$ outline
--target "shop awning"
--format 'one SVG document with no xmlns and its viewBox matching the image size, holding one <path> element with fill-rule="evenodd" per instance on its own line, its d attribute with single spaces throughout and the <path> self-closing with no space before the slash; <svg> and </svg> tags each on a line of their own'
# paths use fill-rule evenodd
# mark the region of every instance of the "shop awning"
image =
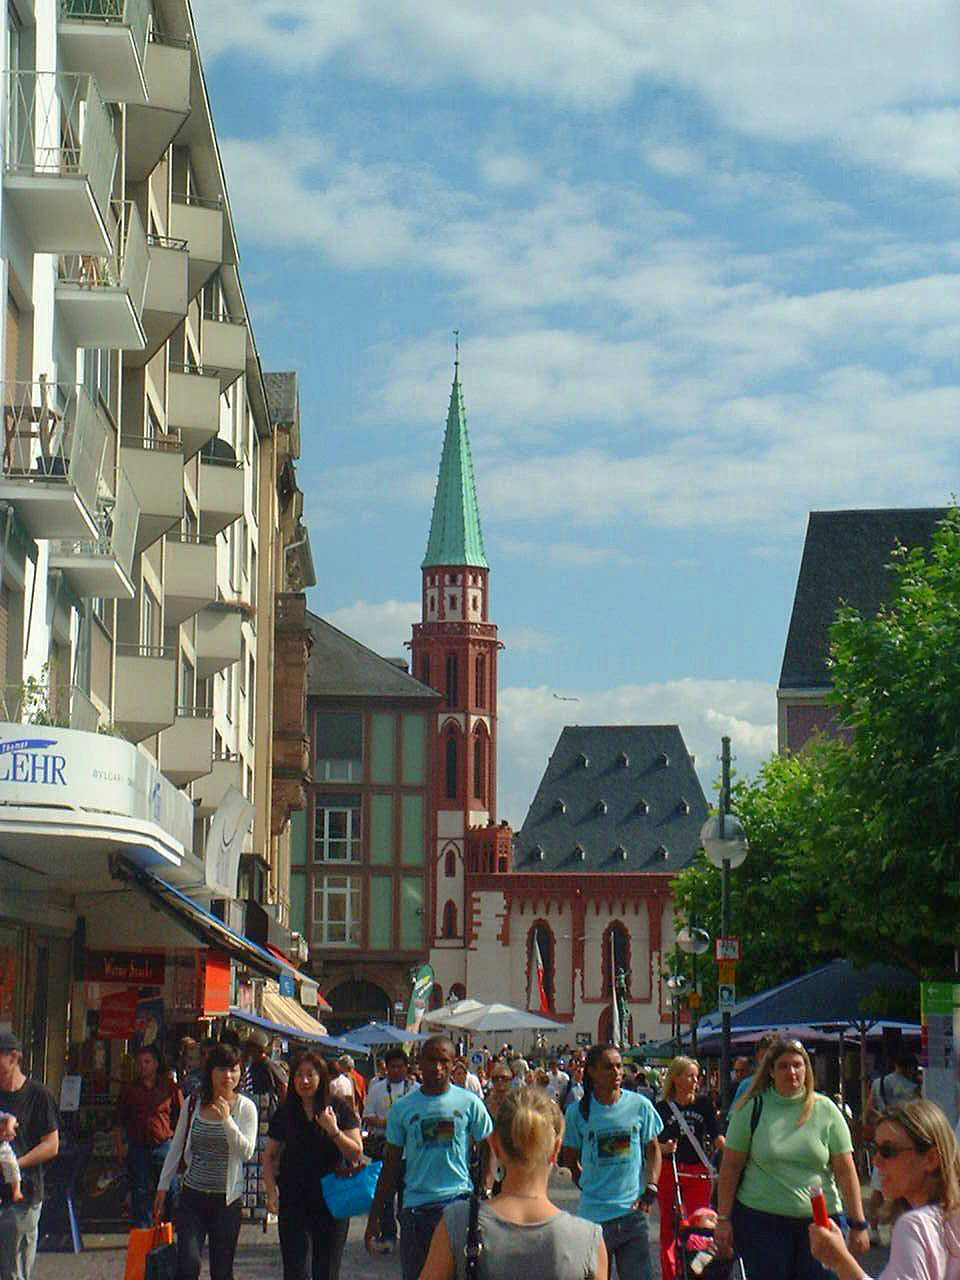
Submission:
<svg viewBox="0 0 960 1280">
<path fill-rule="evenodd" d="M 269 990 L 269 986 L 262 994 L 262 1009 L 265 1016 L 276 1022 L 299 1028 L 314 1034 L 327 1034 L 327 1028 L 303 1009 L 295 999 Z"/>
<path fill-rule="evenodd" d="M 303 1030 L 259 1016 L 232 1005 L 229 1010 L 229 1017 L 263 1029 L 274 1035 L 297 1041 L 315 1043 L 321 1047 L 333 1050 L 338 1054 L 347 1053 L 362 1055 L 370 1052 L 366 1047 L 341 1037 L 332 1037 Z"/>
<path fill-rule="evenodd" d="M 172 918 L 201 941 L 229 954 L 261 975 L 276 978 L 279 973 L 296 973 L 288 963 L 281 961 L 256 943 L 236 931 L 173 885 L 122 857 L 118 857 L 114 864 L 114 874 L 142 891 L 153 904 Z"/>
</svg>

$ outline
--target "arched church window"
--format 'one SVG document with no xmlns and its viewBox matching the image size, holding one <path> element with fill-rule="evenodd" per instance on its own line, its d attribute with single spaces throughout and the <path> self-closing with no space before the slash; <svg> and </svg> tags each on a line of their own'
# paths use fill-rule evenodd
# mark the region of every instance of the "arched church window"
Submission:
<svg viewBox="0 0 960 1280">
<path fill-rule="evenodd" d="M 475 703 L 478 708 L 484 708 L 486 704 L 485 656 L 481 654 L 476 656 L 475 665 Z"/>
<path fill-rule="evenodd" d="M 486 799 L 487 755 L 487 737 L 483 726 L 479 725 L 474 729 L 473 740 L 473 793 L 475 798 L 482 801 Z"/>
<path fill-rule="evenodd" d="M 611 959 L 617 972 L 622 970 L 625 976 L 627 993 L 631 991 L 631 951 L 628 931 L 620 921 L 615 921 L 604 931 L 603 950 L 603 984 L 602 993 L 604 997 L 610 997 L 612 992 L 611 977 Z"/>
<path fill-rule="evenodd" d="M 452 900 L 448 900 L 444 906 L 442 914 L 441 936 L 445 939 L 454 939 L 457 935 L 457 909 L 455 904 Z"/>
<path fill-rule="evenodd" d="M 552 1010 L 555 1006 L 555 950 L 553 933 L 544 921 L 538 919 L 531 927 L 528 934 L 527 951 L 529 982 L 529 1007 L 535 1012 L 540 1009 L 539 987 L 536 960 L 538 950 L 543 972 L 542 977 L 543 989 L 548 1008 Z"/>
<path fill-rule="evenodd" d="M 445 794 L 447 799 L 456 799 L 457 795 L 458 769 L 458 753 L 456 732 L 451 729 L 447 736 L 445 750 Z"/>
<path fill-rule="evenodd" d="M 444 873 L 446 878 L 454 878 L 456 873 L 456 856 L 453 849 L 448 849 L 445 854 Z"/>
<path fill-rule="evenodd" d="M 458 659 L 456 654 L 448 654 L 446 658 L 446 701 L 448 706 L 453 707 L 458 705 L 459 682 L 458 675 Z"/>
</svg>

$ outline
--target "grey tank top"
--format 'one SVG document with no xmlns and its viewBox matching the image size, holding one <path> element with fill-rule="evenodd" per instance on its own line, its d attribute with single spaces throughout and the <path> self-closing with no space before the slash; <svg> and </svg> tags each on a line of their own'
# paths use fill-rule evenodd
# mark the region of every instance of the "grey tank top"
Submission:
<svg viewBox="0 0 960 1280">
<path fill-rule="evenodd" d="M 479 1230 L 483 1248 L 478 1261 L 478 1280 L 500 1280 L 504 1277 L 521 1276 L 526 1280 L 593 1280 L 602 1228 L 598 1225 L 562 1212 L 541 1223 L 518 1225 L 499 1218 L 486 1203 L 481 1203 L 479 1213 Z M 443 1212 L 454 1255 L 457 1280 L 465 1280 L 465 1251 L 469 1214 L 469 1200 L 452 1202 Z"/>
</svg>

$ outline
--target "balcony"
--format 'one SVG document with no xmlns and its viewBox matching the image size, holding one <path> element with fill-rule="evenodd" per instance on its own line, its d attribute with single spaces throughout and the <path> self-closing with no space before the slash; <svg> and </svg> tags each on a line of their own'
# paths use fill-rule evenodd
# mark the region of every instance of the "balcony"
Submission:
<svg viewBox="0 0 960 1280">
<path fill-rule="evenodd" d="M 149 263 L 141 322 L 145 333 L 145 344 L 142 351 L 129 352 L 123 360 L 127 367 L 141 366 L 152 358 L 186 316 L 188 307 L 187 288 L 189 259 L 185 242 L 154 235 L 147 235 L 147 252 Z"/>
<path fill-rule="evenodd" d="M 144 63 L 147 97 L 147 105 L 129 104 L 126 113 L 126 149 L 127 181 L 141 182 L 154 170 L 190 112 L 191 51 L 188 44 L 161 39 L 154 30 L 147 43 Z"/>
<path fill-rule="evenodd" d="M 114 250 L 110 194 L 119 153 L 108 111 L 91 76 L 62 73 L 17 71 L 6 73 L 8 106 L 5 138 L 4 193 L 35 253 L 108 255 Z"/>
<path fill-rule="evenodd" d="M 131 742 L 141 742 L 173 724 L 176 717 L 176 696 L 177 654 L 175 649 L 146 645 L 116 645 L 115 666 L 114 724 Z"/>
<path fill-rule="evenodd" d="M 182 440 L 185 461 L 194 456 L 219 432 L 220 391 L 219 377 L 216 370 L 183 365 L 171 365 L 168 382 L 168 426 L 179 432 Z"/>
<path fill-rule="evenodd" d="M 243 509 L 245 475 L 242 466 L 235 458 L 232 447 L 224 440 L 216 437 L 205 446 L 200 455 L 198 495 L 200 529 L 203 534 L 214 536 L 242 515 Z"/>
<path fill-rule="evenodd" d="M 93 539 L 55 540 L 50 547 L 49 568 L 61 570 L 76 595 L 82 598 L 94 597 L 132 599 L 135 593 L 132 571 L 139 515 L 139 508 L 129 480 L 121 467 L 118 475 L 115 499 L 100 499 L 98 510 L 98 536 Z"/>
<path fill-rule="evenodd" d="M 135 551 L 140 551 L 151 545 L 161 536 L 180 522 L 183 515 L 183 449 L 177 435 L 162 434 L 155 437 L 122 436 L 120 442 L 120 463 L 128 478 L 140 511 Z"/>
<path fill-rule="evenodd" d="M 178 626 L 216 599 L 216 547 L 213 539 L 198 535 L 168 534 L 165 541 L 164 585 L 164 627 Z"/>
<path fill-rule="evenodd" d="M 221 200 L 206 200 L 197 196 L 174 195 L 170 208 L 169 235 L 187 242 L 189 254 L 189 297 L 195 297 L 223 262 L 223 210 Z"/>
<path fill-rule="evenodd" d="M 210 772 L 195 782 L 192 792 L 196 817 L 202 818 L 211 816 L 219 806 L 227 791 L 232 786 L 242 793 L 243 789 L 243 762 L 239 756 L 219 756 L 212 759 Z"/>
<path fill-rule="evenodd" d="M 197 679 L 205 679 L 239 660 L 241 656 L 242 634 L 241 630 L 242 616 L 236 609 L 214 601 L 199 611 L 196 618 L 195 643 Z"/>
<path fill-rule="evenodd" d="M 146 103 L 147 87 L 144 72 L 144 62 L 149 21 L 149 0 L 60 0 L 58 30 L 60 63 L 66 70 L 92 75 L 107 102 Z"/>
<path fill-rule="evenodd" d="M 96 518 L 98 488 L 107 437 L 107 426 L 83 386 L 55 384 L 42 380 L 37 383 L 7 383 L 4 387 L 3 423 L 4 437 L 0 499 L 12 504 L 30 535 L 36 539 L 98 537 L 99 529 Z"/>
<path fill-rule="evenodd" d="M 59 258 L 55 300 L 78 346 L 82 348 L 143 350 L 147 342 L 142 320 L 150 259 L 144 229 L 135 205 L 128 201 L 114 202 L 114 252 L 109 255 L 65 254 Z"/>
<path fill-rule="evenodd" d="M 221 391 L 225 390 L 245 371 L 247 350 L 247 330 L 245 321 L 204 313 L 201 334 L 201 352 L 203 363 L 219 370 Z"/>
<path fill-rule="evenodd" d="M 192 707 L 178 707 L 173 725 L 161 732 L 159 762 L 161 771 L 174 785 L 182 786 L 210 773 L 212 767 L 213 737 L 214 731 L 211 709 Z"/>
</svg>

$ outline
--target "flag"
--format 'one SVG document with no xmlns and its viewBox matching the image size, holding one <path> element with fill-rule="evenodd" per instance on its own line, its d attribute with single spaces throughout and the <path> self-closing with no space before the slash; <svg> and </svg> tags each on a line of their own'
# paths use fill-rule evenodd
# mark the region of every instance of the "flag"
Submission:
<svg viewBox="0 0 960 1280">
<path fill-rule="evenodd" d="M 239 862 L 245 837 L 255 813 L 254 807 L 235 786 L 229 786 L 211 820 L 204 851 L 206 885 L 216 896 L 235 898 L 238 891 L 238 876 Z"/>
<path fill-rule="evenodd" d="M 622 1044 L 622 1033 L 619 1003 L 619 994 L 617 989 L 614 938 L 613 930 L 610 932 L 610 958 L 611 992 L 612 1001 L 611 1006 L 611 1041 L 619 1049 Z"/>
<path fill-rule="evenodd" d="M 534 934 L 531 956 L 530 998 L 527 1006 L 532 1010 L 535 1006 L 541 1014 L 547 1014 L 551 1011 L 544 983 L 544 966 L 537 939 Z"/>
</svg>

